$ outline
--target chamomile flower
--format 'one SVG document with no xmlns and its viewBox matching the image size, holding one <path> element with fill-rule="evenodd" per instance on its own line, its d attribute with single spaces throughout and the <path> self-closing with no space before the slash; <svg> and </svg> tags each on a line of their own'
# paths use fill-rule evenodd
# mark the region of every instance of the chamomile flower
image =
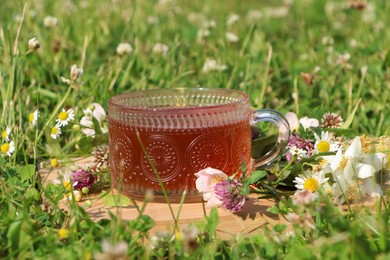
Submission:
<svg viewBox="0 0 390 260">
<path fill-rule="evenodd" d="M 61 126 L 58 125 L 54 126 L 51 130 L 51 138 L 56 139 L 60 136 L 62 132 L 60 127 Z"/>
<path fill-rule="evenodd" d="M 32 126 L 35 127 L 36 124 L 39 117 L 39 112 L 40 111 L 36 110 L 34 112 L 29 114 L 28 119 Z"/>
<path fill-rule="evenodd" d="M 75 116 L 74 113 L 73 109 L 67 109 L 69 110 L 62 109 L 62 111 L 60 112 L 56 121 L 59 127 L 66 126 L 70 121 L 74 119 Z"/>
<path fill-rule="evenodd" d="M 2 133 L 1 135 L 3 140 L 5 140 L 7 143 L 10 139 L 10 137 L 12 130 L 11 128 L 7 127 Z"/>
<path fill-rule="evenodd" d="M 1 151 L 3 155 L 9 156 L 13 155 L 12 154 L 15 150 L 15 148 L 14 141 L 10 141 L 12 142 L 2 144 L 0 148 Z"/>
<path fill-rule="evenodd" d="M 305 174 L 301 174 L 297 176 L 293 182 L 296 183 L 296 188 L 302 190 L 309 190 L 313 192 L 317 192 L 321 185 L 325 183 L 329 180 L 329 178 L 325 178 L 323 173 L 321 172 L 312 172 L 306 171 Z"/>
<path fill-rule="evenodd" d="M 323 132 L 322 130 L 321 135 L 321 137 L 319 137 L 315 132 L 314 135 L 316 140 L 315 145 L 315 152 L 320 153 L 329 152 L 333 152 L 337 151 L 339 147 L 338 146 L 333 140 L 331 134 L 330 136 L 329 132 Z"/>
</svg>

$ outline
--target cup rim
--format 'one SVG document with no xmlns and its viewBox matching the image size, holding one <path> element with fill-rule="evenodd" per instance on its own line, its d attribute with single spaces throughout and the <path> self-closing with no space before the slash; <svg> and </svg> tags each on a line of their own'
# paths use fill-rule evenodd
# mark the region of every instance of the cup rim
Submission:
<svg viewBox="0 0 390 260">
<path fill-rule="evenodd" d="M 249 103 L 249 95 L 242 91 L 233 89 L 217 88 L 208 88 L 204 87 L 194 88 L 186 88 L 181 88 L 154 89 L 127 92 L 117 95 L 111 97 L 108 102 L 109 107 L 114 107 L 123 111 L 146 112 L 157 112 L 168 113 L 173 111 L 177 112 L 178 111 L 192 111 L 196 110 L 205 111 L 212 110 L 214 111 L 219 108 L 234 107 L 240 105 Z M 226 93 L 237 94 L 242 97 L 230 103 L 224 104 L 216 104 L 204 106 L 194 107 L 158 107 L 160 108 L 152 107 L 141 107 L 124 105 L 117 102 L 127 98 L 136 97 L 141 94 L 146 93 L 154 93 L 152 92 L 160 93 L 172 93 L 172 91 L 181 92 L 203 92 L 207 93 L 214 92 L 221 92 Z"/>
</svg>

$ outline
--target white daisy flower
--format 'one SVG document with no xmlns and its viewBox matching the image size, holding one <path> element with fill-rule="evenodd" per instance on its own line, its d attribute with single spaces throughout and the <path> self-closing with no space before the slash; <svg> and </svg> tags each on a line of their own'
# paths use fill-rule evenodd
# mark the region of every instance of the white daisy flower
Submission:
<svg viewBox="0 0 390 260">
<path fill-rule="evenodd" d="M 51 138 L 56 139 L 60 136 L 62 132 L 61 131 L 61 127 L 60 129 L 59 125 L 54 126 L 51 130 Z"/>
<path fill-rule="evenodd" d="M 74 116 L 75 117 L 73 109 L 68 109 L 67 111 L 64 109 L 63 108 L 58 117 L 56 121 L 59 127 L 66 126 L 70 121 L 74 120 Z"/>
<path fill-rule="evenodd" d="M 117 54 L 121 56 L 122 56 L 132 53 L 133 51 L 132 45 L 128 43 L 121 43 L 117 46 L 116 50 Z"/>
<path fill-rule="evenodd" d="M 297 176 L 293 182 L 296 183 L 296 188 L 302 190 L 309 190 L 313 192 L 317 192 L 320 186 L 325 183 L 329 180 L 329 178 L 325 178 L 323 172 L 315 172 L 305 171 L 305 174 L 301 174 Z"/>
<path fill-rule="evenodd" d="M 336 152 L 339 148 L 338 144 L 335 143 L 332 137 L 329 132 L 323 132 L 322 130 L 321 135 L 321 137 L 319 137 L 315 132 L 314 135 L 315 139 L 316 139 L 314 152 L 316 153 L 331 152 Z"/>
<path fill-rule="evenodd" d="M 239 37 L 235 34 L 231 32 L 227 32 L 226 34 L 226 38 L 228 42 L 235 43 L 237 43 L 239 41 Z"/>
<path fill-rule="evenodd" d="M 1 134 L 3 141 L 4 139 L 7 143 L 10 139 L 10 135 L 12 131 L 12 129 L 8 127 L 1 133 L 3 134 Z"/>
<path fill-rule="evenodd" d="M 0 148 L 1 151 L 3 155 L 9 156 L 13 155 L 12 154 L 15 150 L 15 148 L 14 141 L 10 141 L 12 142 L 2 144 Z"/>
<path fill-rule="evenodd" d="M 38 110 L 33 111 L 35 112 L 29 114 L 28 119 L 32 126 L 35 127 L 35 126 L 40 115 Z"/>
</svg>

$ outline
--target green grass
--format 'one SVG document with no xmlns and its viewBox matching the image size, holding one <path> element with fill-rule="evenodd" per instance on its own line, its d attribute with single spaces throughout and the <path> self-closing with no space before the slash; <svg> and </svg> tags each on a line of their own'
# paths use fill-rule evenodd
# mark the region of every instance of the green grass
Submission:
<svg viewBox="0 0 390 260">
<path fill-rule="evenodd" d="M 0 131 L 11 127 L 16 146 L 12 157 L 0 156 L 1 193 L 0 202 L 0 257 L 19 258 L 43 258 L 48 255 L 63 258 L 82 258 L 101 250 L 101 240 L 128 241 L 129 251 L 140 257 L 155 254 L 155 258 L 166 256 L 189 257 L 178 240 L 160 242 L 170 250 L 152 251 L 146 246 L 149 236 L 147 227 L 152 221 L 144 217 L 145 227 L 134 221 L 123 223 L 115 219 L 93 224 L 83 211 L 74 207 L 70 213 L 63 212 L 54 206 L 65 191 L 57 187 L 49 187 L 44 193 L 53 197 L 53 212 L 41 210 L 43 189 L 38 176 L 20 165 L 29 165 L 35 169 L 40 162 L 54 157 L 63 160 L 76 155 L 89 155 L 93 147 L 107 142 L 107 135 L 100 135 L 92 141 L 71 127 L 64 128 L 62 136 L 56 140 L 50 139 L 50 129 L 55 125 L 56 109 L 73 108 L 77 122 L 91 102 L 100 103 L 106 110 L 108 100 L 111 96 L 128 91 L 157 88 L 196 87 L 214 87 L 239 89 L 249 94 L 253 108 L 272 108 L 284 112 L 295 111 L 299 117 L 308 116 L 316 109 L 339 113 L 345 120 L 353 114 L 354 107 L 358 106 L 350 127 L 354 134 L 376 137 L 390 135 L 390 5 L 387 0 L 372 0 L 364 10 L 349 8 L 340 1 L 310 0 L 294 0 L 290 6 L 281 1 L 210 1 L 159 1 L 136 1 L 116 0 L 83 1 L 79 0 L 41 1 L 3 0 L 0 9 Z M 308 258 L 319 257 L 319 252 L 326 253 L 328 258 L 342 256 L 359 258 L 361 249 L 370 256 L 382 254 L 384 260 L 390 249 L 388 233 L 389 207 L 387 203 L 384 210 L 377 209 L 378 214 L 367 214 L 360 218 L 351 211 L 344 215 L 337 211 L 338 219 L 326 214 L 319 240 L 304 234 L 280 245 L 271 239 L 276 230 L 266 230 L 265 234 L 230 242 L 216 241 L 208 237 L 207 230 L 215 225 L 216 215 L 209 218 L 198 228 L 203 234 L 198 242 L 205 250 L 194 251 L 194 256 L 247 257 L 280 258 L 306 254 Z M 69 78 L 69 70 L 74 63 L 83 68 L 83 76 L 71 87 L 61 81 L 61 77 Z M 227 70 L 205 73 L 201 70 L 206 59 L 214 59 L 227 66 Z M 210 36 L 199 41 L 198 31 L 206 21 L 215 21 L 215 28 L 209 28 Z M 69 239 L 60 241 L 55 230 L 74 222 Z M 117 55 L 116 48 L 120 42 L 129 42 L 133 48 L 133 53 L 123 56 Z M 168 55 L 162 56 L 152 52 L 153 45 L 159 41 L 169 46 Z M 40 115 L 37 127 L 31 127 L 27 116 L 38 108 Z M 317 67 L 321 68 L 315 74 L 312 86 L 307 84 L 301 79 L 301 73 L 313 73 Z M 44 20 L 48 15 L 59 19 L 56 27 L 44 27 Z M 28 41 L 35 36 L 41 45 L 38 50 L 29 52 Z M 225 35 L 229 30 L 239 37 L 239 43 L 227 42 Z M 275 8 L 283 6 L 288 12 L 280 17 L 271 16 Z M 230 14 L 240 15 L 239 21 L 229 27 L 226 23 Z M 351 58 L 343 64 L 337 64 L 337 58 L 347 52 Z M 262 14 L 258 20 L 249 19 L 247 15 L 256 10 Z M 324 45 L 323 37 L 332 37 L 333 45 Z M 348 236 L 348 243 L 337 241 L 342 236 Z M 156 19 L 157 23 L 149 23 L 150 17 Z M 25 7 L 24 22 L 20 22 Z M 81 227 L 82 220 L 86 228 Z"/>
</svg>

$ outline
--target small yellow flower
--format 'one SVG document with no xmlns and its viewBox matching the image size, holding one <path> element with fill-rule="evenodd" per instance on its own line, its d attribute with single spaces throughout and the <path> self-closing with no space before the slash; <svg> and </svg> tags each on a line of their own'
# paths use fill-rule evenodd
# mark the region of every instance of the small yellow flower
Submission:
<svg viewBox="0 0 390 260">
<path fill-rule="evenodd" d="M 58 160 L 56 158 L 52 158 L 50 162 L 51 166 L 54 168 L 58 166 Z"/>
<path fill-rule="evenodd" d="M 57 230 L 58 238 L 61 239 L 67 239 L 69 236 L 69 230 L 64 228 L 61 228 Z"/>
</svg>

